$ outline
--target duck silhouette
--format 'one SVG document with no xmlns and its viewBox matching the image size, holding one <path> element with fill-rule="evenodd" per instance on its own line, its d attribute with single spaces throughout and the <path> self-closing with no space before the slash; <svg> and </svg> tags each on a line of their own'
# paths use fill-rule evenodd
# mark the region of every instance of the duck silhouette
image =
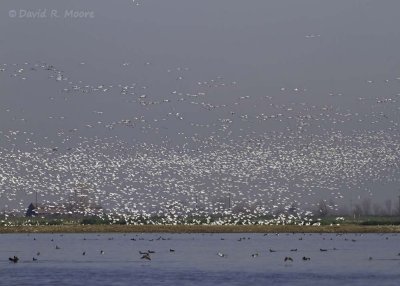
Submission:
<svg viewBox="0 0 400 286">
<path fill-rule="evenodd" d="M 16 263 L 19 261 L 19 258 L 15 256 L 13 257 L 9 257 L 9 261 Z"/>
<path fill-rule="evenodd" d="M 221 257 L 226 257 L 226 255 L 220 252 L 218 252 L 217 255 Z"/>
</svg>

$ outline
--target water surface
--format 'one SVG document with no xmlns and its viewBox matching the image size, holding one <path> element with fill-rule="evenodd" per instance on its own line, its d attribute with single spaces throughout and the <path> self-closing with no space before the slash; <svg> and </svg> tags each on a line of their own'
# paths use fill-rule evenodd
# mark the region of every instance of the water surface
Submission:
<svg viewBox="0 0 400 286">
<path fill-rule="evenodd" d="M 3 284 L 24 285 L 83 285 L 168 285 L 245 285 L 249 283 L 253 285 L 314 285 L 323 283 L 327 285 L 397 285 L 400 278 L 400 236 L 396 234 L 270 234 L 266 235 L 260 234 L 7 234 L 0 237 L 0 273 Z M 138 251 L 146 252 L 152 249 L 151 261 L 142 259 Z M 17 255 L 21 260 L 15 264 L 8 261 L 8 257 Z M 285 262 L 284 257 L 291 257 L 294 262 Z M 310 261 L 304 261 L 302 257 L 309 257 Z M 33 261 L 33 256 L 39 260 Z"/>
</svg>

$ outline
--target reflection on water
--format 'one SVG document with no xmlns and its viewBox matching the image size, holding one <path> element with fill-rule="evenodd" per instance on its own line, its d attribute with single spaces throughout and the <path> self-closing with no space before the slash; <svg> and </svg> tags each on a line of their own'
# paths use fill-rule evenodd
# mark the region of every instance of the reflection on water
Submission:
<svg viewBox="0 0 400 286">
<path fill-rule="evenodd" d="M 53 285 L 57 283 L 64 285 L 108 285 L 132 285 L 138 283 L 145 285 L 243 285 L 249 283 L 260 285 L 312 285 L 318 283 L 329 285 L 371 285 L 378 283 L 382 285 L 395 285 L 400 278 L 400 236 L 395 234 L 284 234 L 118 234 L 12 234 L 0 236 L 0 252 L 1 256 L 0 273 L 3 284 L 26 285 Z M 151 260 L 144 260 L 139 252 L 150 252 Z M 9 262 L 7 258 L 15 255 L 19 257 L 19 263 Z M 286 257 L 291 257 L 293 261 L 284 261 Z M 311 259 L 303 260 L 303 256 Z"/>
</svg>

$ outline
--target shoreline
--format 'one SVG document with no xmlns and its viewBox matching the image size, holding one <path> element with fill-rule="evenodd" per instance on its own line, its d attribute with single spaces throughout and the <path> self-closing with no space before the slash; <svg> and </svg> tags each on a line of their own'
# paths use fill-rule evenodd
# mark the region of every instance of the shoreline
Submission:
<svg viewBox="0 0 400 286">
<path fill-rule="evenodd" d="M 250 225 L 223 225 L 219 226 L 211 225 L 56 225 L 51 226 L 0 226 L 0 233 L 4 234 L 9 233 L 400 233 L 400 225 L 368 226 L 352 225 L 330 226 L 307 226 L 285 225 L 254 226 Z"/>
</svg>

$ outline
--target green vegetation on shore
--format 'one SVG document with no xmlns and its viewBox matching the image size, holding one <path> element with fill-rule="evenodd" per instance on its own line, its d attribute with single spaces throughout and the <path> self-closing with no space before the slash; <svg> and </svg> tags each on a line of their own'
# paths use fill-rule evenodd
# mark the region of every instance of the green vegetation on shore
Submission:
<svg viewBox="0 0 400 286">
<path fill-rule="evenodd" d="M 76 218 L 72 217 L 54 218 L 26 218 L 16 217 L 0 221 L 0 233 L 22 233 L 41 232 L 45 233 L 54 232 L 63 232 L 67 233 L 76 232 L 158 232 L 181 233 L 215 233 L 219 232 L 224 233 L 244 232 L 265 233 L 279 232 L 283 233 L 302 232 L 400 232 L 400 219 L 396 217 L 379 217 L 375 216 L 361 217 L 356 219 L 348 218 L 327 217 L 322 219 L 317 219 L 309 225 L 289 224 L 272 224 L 268 225 L 255 222 L 248 224 L 242 224 L 222 223 L 216 220 L 206 223 L 205 220 L 198 218 L 180 223 L 168 224 L 162 223 L 156 218 L 149 221 L 144 218 L 140 218 L 134 221 L 126 221 L 122 218 L 98 217 L 97 216 Z"/>
<path fill-rule="evenodd" d="M 387 226 L 374 226 L 352 225 L 330 226 L 308 226 L 286 225 L 198 225 L 42 225 L 40 226 L 16 226 L 8 227 L 6 226 L 0 227 L 0 233 L 113 233 L 202 233 L 400 233 L 400 226 Z"/>
</svg>

